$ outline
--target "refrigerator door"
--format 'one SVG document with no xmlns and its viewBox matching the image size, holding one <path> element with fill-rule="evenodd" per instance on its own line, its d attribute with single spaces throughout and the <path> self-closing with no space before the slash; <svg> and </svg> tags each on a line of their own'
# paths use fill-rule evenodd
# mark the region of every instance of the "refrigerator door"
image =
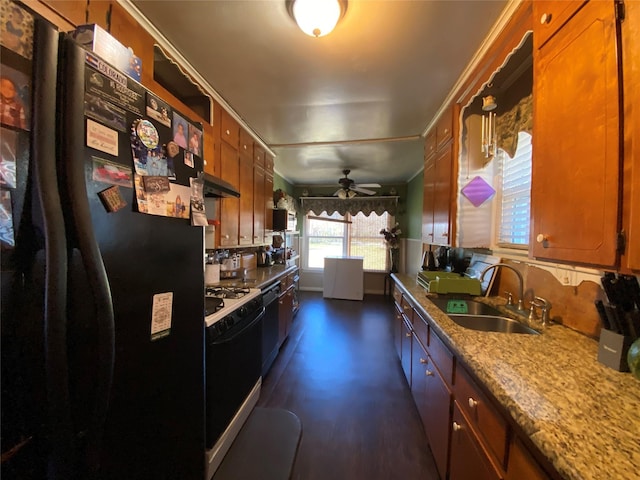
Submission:
<svg viewBox="0 0 640 480">
<path fill-rule="evenodd" d="M 2 284 L 1 320 L 2 328 L 2 478 L 72 478 L 74 444 L 70 417 L 66 341 L 66 239 L 56 174 L 56 100 L 58 32 L 45 21 L 35 20 L 33 44 L 23 39 L 21 54 L 32 48 L 34 61 L 2 46 L 3 68 L 8 67 L 31 79 L 29 122 L 25 129 L 2 129 L 3 164 L 6 152 L 15 152 L 15 182 L 3 182 L 3 193 L 9 196 L 15 240 L 13 247 L 2 241 Z M 23 18 L 31 18 L 29 13 L 22 10 Z M 23 8 L 11 3 L 13 10 Z M 13 145 L 6 144 L 12 138 Z"/>
<path fill-rule="evenodd" d="M 133 188 L 119 187 L 127 207 L 108 213 L 97 195 L 110 184 L 94 179 L 93 160 L 98 157 L 133 168 L 129 131 L 118 133 L 118 157 L 86 147 L 85 84 L 95 69 L 86 62 L 86 52 L 66 37 L 63 46 L 65 88 L 62 99 L 63 150 L 59 167 L 65 186 L 63 202 L 70 241 L 69 260 L 69 331 L 68 342 L 74 419 L 78 438 L 82 439 L 79 450 L 87 469 L 83 478 L 176 478 L 201 480 L 204 476 L 203 454 L 204 448 L 204 236 L 202 227 L 190 227 L 189 220 L 142 214 L 134 211 L 135 193 Z M 158 301 L 163 301 L 170 319 L 170 327 L 161 338 L 153 337 Z M 177 181 L 188 185 L 188 176 L 195 176 L 202 163 L 200 159 L 191 167 L 175 165 Z M 161 140 L 169 135 L 170 128 L 157 125 Z M 141 117 L 127 111 L 128 126 Z M 140 86 L 128 78 L 130 86 L 136 89 Z M 113 323 L 109 320 L 113 306 Z"/>
</svg>

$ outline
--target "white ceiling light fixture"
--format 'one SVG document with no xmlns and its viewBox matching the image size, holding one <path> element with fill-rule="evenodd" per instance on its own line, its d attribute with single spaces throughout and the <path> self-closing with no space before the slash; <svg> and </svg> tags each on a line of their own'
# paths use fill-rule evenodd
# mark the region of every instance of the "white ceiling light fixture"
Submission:
<svg viewBox="0 0 640 480">
<path fill-rule="evenodd" d="M 289 13 L 296 22 L 301 30 L 309 36 L 318 37 L 324 36 L 330 33 L 347 10 L 347 0 L 286 0 L 287 8 Z"/>
</svg>

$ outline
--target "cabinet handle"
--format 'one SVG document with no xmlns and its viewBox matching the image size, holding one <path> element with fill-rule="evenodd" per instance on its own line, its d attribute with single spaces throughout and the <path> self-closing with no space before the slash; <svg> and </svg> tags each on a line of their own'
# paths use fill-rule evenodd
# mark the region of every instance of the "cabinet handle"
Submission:
<svg viewBox="0 0 640 480">
<path fill-rule="evenodd" d="M 448 232 L 444 232 L 440 235 L 443 237 L 448 237 L 449 233 L 448 235 Z"/>
<path fill-rule="evenodd" d="M 552 18 L 552 14 L 548 13 L 544 13 L 541 15 L 540 22 L 542 24 L 548 24 L 550 23 Z"/>
<path fill-rule="evenodd" d="M 411 333 L 407 333 L 404 335 L 408 338 L 409 338 L 413 335 Z"/>
<path fill-rule="evenodd" d="M 421 364 L 427 364 L 428 362 L 428 360 L 423 358 L 419 358 L 421 359 L 419 360 Z"/>
<path fill-rule="evenodd" d="M 456 422 L 454 420 L 452 428 L 454 432 L 458 432 L 458 431 L 462 430 L 462 426 Z"/>
<path fill-rule="evenodd" d="M 428 376 L 432 376 L 434 375 L 433 371 L 429 370 L 425 370 L 425 375 Z"/>
<path fill-rule="evenodd" d="M 431 237 L 433 237 L 433 235 L 435 234 L 431 233 L 426 234 Z"/>
<path fill-rule="evenodd" d="M 468 398 L 468 403 L 469 407 L 473 409 L 474 408 L 478 405 L 478 402 L 471 397 Z"/>
</svg>

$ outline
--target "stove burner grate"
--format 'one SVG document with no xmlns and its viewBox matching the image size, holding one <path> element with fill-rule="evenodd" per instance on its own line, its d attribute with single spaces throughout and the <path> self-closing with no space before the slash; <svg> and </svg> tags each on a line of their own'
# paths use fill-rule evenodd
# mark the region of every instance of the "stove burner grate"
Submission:
<svg viewBox="0 0 640 480">
<path fill-rule="evenodd" d="M 206 287 L 206 294 L 208 297 L 212 297 L 234 299 L 240 298 L 249 293 L 249 288 L 241 288 L 219 287 Z"/>
</svg>

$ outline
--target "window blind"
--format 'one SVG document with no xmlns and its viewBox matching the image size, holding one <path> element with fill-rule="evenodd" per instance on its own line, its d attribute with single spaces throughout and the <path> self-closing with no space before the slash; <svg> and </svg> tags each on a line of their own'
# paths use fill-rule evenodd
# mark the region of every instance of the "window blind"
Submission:
<svg viewBox="0 0 640 480">
<path fill-rule="evenodd" d="M 529 241 L 531 194 L 532 152 L 531 135 L 525 132 L 518 132 L 518 147 L 512 159 L 502 151 L 502 197 L 498 244 L 505 246 L 527 246 Z"/>
</svg>

